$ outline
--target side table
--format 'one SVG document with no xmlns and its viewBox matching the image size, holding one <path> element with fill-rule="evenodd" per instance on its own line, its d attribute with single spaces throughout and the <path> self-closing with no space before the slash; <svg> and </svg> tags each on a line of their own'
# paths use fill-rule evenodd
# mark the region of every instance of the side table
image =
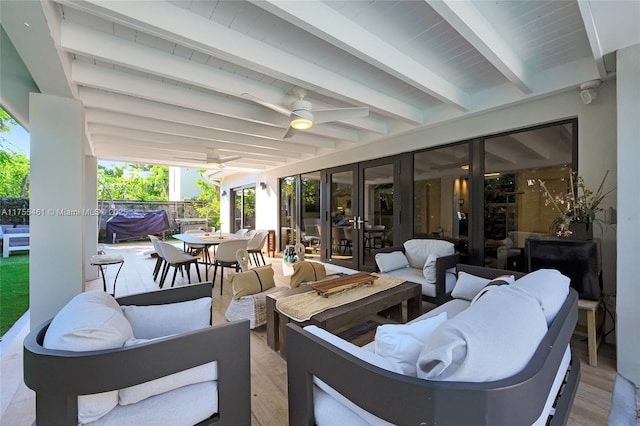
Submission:
<svg viewBox="0 0 640 426">
<path fill-rule="evenodd" d="M 124 258 L 120 255 L 108 255 L 105 254 L 101 255 L 95 255 L 91 257 L 90 263 L 94 266 L 98 266 L 102 277 L 103 283 L 103 288 L 106 293 L 107 291 L 106 279 L 103 267 L 110 265 L 120 265 L 116 274 L 113 285 L 113 291 L 112 295 L 115 297 L 116 284 L 119 273 L 124 263 Z"/>
<path fill-rule="evenodd" d="M 586 334 L 587 339 L 589 359 L 589 365 L 593 367 L 597 367 L 597 351 L 602 339 L 602 334 L 598 335 L 596 320 L 597 320 L 597 314 L 602 302 L 583 299 L 579 299 L 578 306 L 578 310 L 587 312 L 586 313 L 587 324 L 585 333 L 580 329 L 577 330 L 577 334 Z"/>
</svg>

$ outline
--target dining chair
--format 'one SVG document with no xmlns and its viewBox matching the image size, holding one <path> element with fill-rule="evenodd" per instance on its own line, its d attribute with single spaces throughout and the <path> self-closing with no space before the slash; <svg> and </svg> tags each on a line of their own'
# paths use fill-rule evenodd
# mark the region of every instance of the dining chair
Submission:
<svg viewBox="0 0 640 426">
<path fill-rule="evenodd" d="M 236 231 L 235 234 L 239 236 L 245 236 L 249 230 L 245 228 L 243 228 Z"/>
<path fill-rule="evenodd" d="M 257 255 L 259 254 L 262 259 L 262 264 L 266 265 L 262 252 L 264 246 L 268 235 L 268 231 L 262 231 L 256 233 L 247 243 L 247 250 L 250 256 L 252 256 L 253 262 L 256 266 L 261 266 Z"/>
<path fill-rule="evenodd" d="M 206 245 L 202 244 L 198 244 L 188 243 L 183 243 L 185 252 L 193 256 L 196 256 L 205 250 L 206 250 Z M 198 229 L 190 229 L 183 232 L 186 234 L 200 234 L 204 232 L 202 228 Z"/>
<path fill-rule="evenodd" d="M 247 249 L 247 239 L 229 239 L 231 240 L 221 242 L 218 247 L 214 259 L 214 274 L 212 282 L 212 290 L 214 286 L 218 268 L 221 267 L 220 293 L 222 296 L 224 276 L 224 267 L 234 267 L 237 272 L 239 269 L 239 264 L 236 255 L 238 250 Z"/>
<path fill-rule="evenodd" d="M 156 263 L 153 272 L 154 283 L 156 281 L 159 273 L 165 263 L 164 256 L 162 252 L 162 247 L 158 243 L 160 242 L 159 238 L 153 235 L 147 235 L 152 243 L 154 249 L 156 253 Z"/>
<path fill-rule="evenodd" d="M 182 270 L 183 266 L 186 271 L 189 283 L 191 283 L 190 272 L 190 265 L 194 263 L 199 282 L 201 281 L 201 277 L 197 262 L 197 258 L 180 250 L 173 245 L 160 241 L 158 241 L 164 256 L 165 265 L 160 283 L 160 288 L 162 288 L 169 271 L 170 267 L 174 267 L 174 272 L 171 285 L 173 288 L 178 269 Z"/>
</svg>

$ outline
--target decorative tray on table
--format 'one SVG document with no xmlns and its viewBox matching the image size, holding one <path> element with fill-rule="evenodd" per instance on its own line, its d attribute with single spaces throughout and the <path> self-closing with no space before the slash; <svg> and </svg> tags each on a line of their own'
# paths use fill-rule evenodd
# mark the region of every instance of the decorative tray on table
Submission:
<svg viewBox="0 0 640 426">
<path fill-rule="evenodd" d="M 379 277 L 364 272 L 360 272 L 355 274 L 349 275 L 339 278 L 315 284 L 311 286 L 320 296 L 327 297 L 331 294 L 363 285 L 372 285 L 374 280 L 375 280 Z"/>
</svg>

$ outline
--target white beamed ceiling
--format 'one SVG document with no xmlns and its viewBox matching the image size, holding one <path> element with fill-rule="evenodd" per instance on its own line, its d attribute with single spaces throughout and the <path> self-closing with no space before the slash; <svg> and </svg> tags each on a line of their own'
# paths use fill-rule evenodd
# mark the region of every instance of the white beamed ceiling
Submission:
<svg viewBox="0 0 640 426">
<path fill-rule="evenodd" d="M 457 117 L 564 90 L 575 90 L 583 81 L 608 78 L 589 8 L 575 1 L 456 1 L 452 0 L 388 1 L 167 1 L 28 0 L 2 3 L 2 23 L 43 92 L 50 92 L 51 81 L 66 82 L 69 86 L 55 93 L 70 93 L 85 104 L 87 141 L 90 152 L 101 159 L 204 168 L 207 158 L 241 157 L 225 163 L 223 173 L 267 171 L 273 168 L 369 143 Z M 247 94 L 290 109 L 294 87 L 304 88 L 315 109 L 368 106 L 370 116 L 316 125 L 283 140 L 289 117 L 247 99 Z M 541 141 L 525 141 L 536 156 L 549 156 L 548 147 Z M 47 21 L 48 31 L 32 31 L 30 24 Z M 60 59 L 56 66 L 37 59 L 43 55 Z"/>
</svg>

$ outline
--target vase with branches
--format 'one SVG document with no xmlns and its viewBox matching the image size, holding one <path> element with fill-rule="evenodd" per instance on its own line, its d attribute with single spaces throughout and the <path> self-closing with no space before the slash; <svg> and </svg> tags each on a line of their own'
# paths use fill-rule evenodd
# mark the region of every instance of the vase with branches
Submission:
<svg viewBox="0 0 640 426">
<path fill-rule="evenodd" d="M 596 213 L 602 211 L 601 204 L 605 197 L 616 189 L 615 188 L 605 191 L 604 185 L 610 170 L 607 170 L 598 188 L 595 192 L 589 189 L 584 183 L 584 179 L 575 172 L 570 171 L 569 176 L 569 188 L 566 193 L 558 194 L 554 194 L 548 189 L 543 180 L 538 179 L 538 185 L 542 193 L 545 200 L 545 206 L 551 206 L 559 213 L 559 217 L 552 223 L 551 227 L 556 236 L 561 237 L 571 237 L 574 232 L 572 229 L 575 224 L 584 224 L 589 228 L 596 219 Z M 535 182 L 529 182 L 530 186 Z"/>
</svg>

